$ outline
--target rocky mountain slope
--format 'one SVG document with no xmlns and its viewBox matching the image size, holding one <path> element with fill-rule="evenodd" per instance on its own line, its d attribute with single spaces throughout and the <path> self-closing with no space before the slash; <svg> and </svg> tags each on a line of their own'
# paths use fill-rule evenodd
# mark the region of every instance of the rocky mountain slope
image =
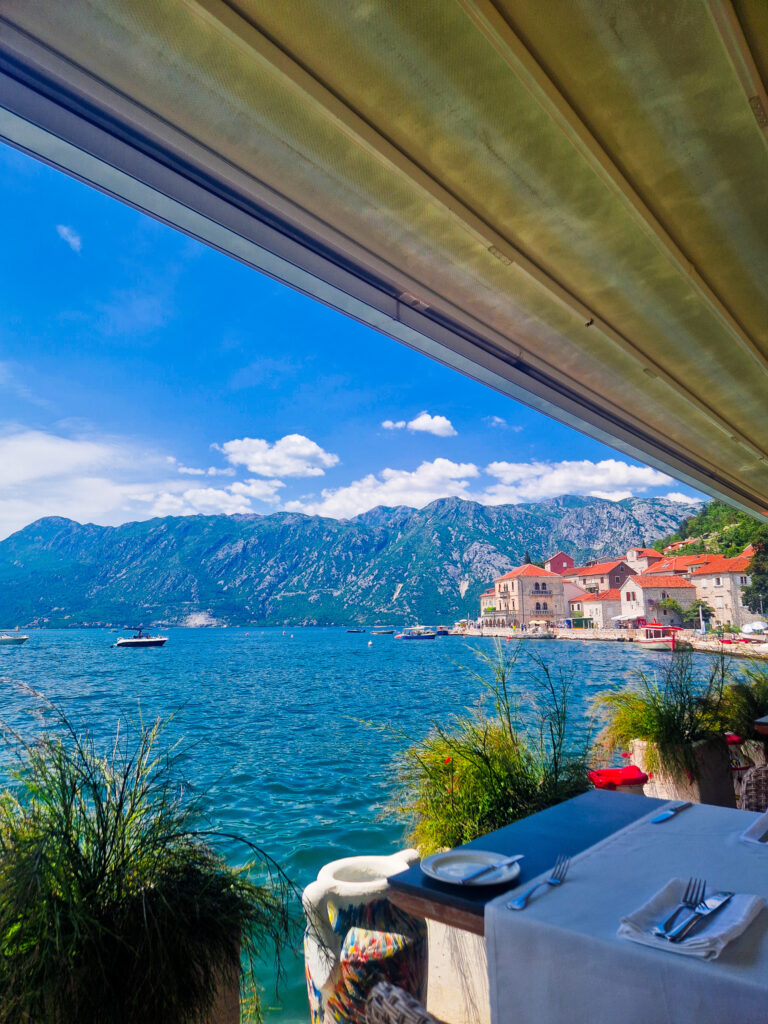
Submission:
<svg viewBox="0 0 768 1024">
<path fill-rule="evenodd" d="M 233 623 L 306 624 L 441 621 L 476 614 L 479 595 L 495 577 L 520 563 L 526 550 L 537 561 L 561 549 L 579 560 L 615 554 L 670 532 L 697 508 L 661 499 L 627 499 L 621 502 L 566 496 L 529 505 L 487 506 L 454 498 L 438 500 L 422 509 L 377 507 L 353 519 L 343 521 L 283 512 L 269 515 L 169 517 L 115 527 L 86 526 L 61 518 L 43 518 L 0 543 L 0 625 L 144 624 L 210 620 Z"/>
</svg>

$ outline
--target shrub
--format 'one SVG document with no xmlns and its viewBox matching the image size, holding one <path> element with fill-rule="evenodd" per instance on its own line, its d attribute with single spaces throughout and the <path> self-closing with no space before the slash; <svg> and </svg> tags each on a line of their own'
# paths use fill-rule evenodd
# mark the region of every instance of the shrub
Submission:
<svg viewBox="0 0 768 1024">
<path fill-rule="evenodd" d="M 398 766 L 399 786 L 393 810 L 409 819 L 409 837 L 425 855 L 443 848 L 457 846 L 589 789 L 587 774 L 588 737 L 579 745 L 570 745 L 568 702 L 575 681 L 559 672 L 553 673 L 541 657 L 523 652 L 526 641 L 520 641 L 505 653 L 497 641 L 493 657 L 476 650 L 491 678 L 474 671 L 486 691 L 478 706 L 468 714 L 454 717 L 448 727 L 434 725 L 427 737 L 407 747 Z M 522 708 L 527 708 L 532 724 L 524 726 Z M 515 682 L 525 677 L 529 683 L 525 688 Z M 527 671 L 521 664 L 524 658 L 530 659 Z"/>
<path fill-rule="evenodd" d="M 177 777 L 174 753 L 156 753 L 162 722 L 139 729 L 133 740 L 117 737 L 110 751 L 98 752 L 90 735 L 80 733 L 59 713 L 57 731 L 30 745 L 14 736 L 13 749 L 19 759 L 11 787 L 0 796 L 0 1014 L 3 1024 L 140 1024 L 197 1024 L 210 1011 L 222 982 L 236 983 L 241 977 L 241 953 L 246 965 L 243 977 L 251 1017 L 260 1017 L 254 969 L 258 954 L 279 949 L 293 931 L 289 884 L 276 865 L 249 844 L 258 858 L 242 870 L 231 869 L 209 844 L 214 834 L 193 828 L 200 820 L 200 803 L 187 800 Z M 248 877 L 255 867 L 266 874 L 260 884 Z"/>
<path fill-rule="evenodd" d="M 722 710 L 722 719 L 724 728 L 746 739 L 764 740 L 764 737 L 756 733 L 754 727 L 755 720 L 768 715 L 768 668 L 761 666 L 743 667 L 743 677 L 725 688 L 723 695 Z"/>
<path fill-rule="evenodd" d="M 673 652 L 663 666 L 660 682 L 639 671 L 636 686 L 598 694 L 595 698 L 595 707 L 606 715 L 607 720 L 598 740 L 608 753 L 625 748 L 636 738 L 648 742 L 646 766 L 654 771 L 662 768 L 674 776 L 695 775 L 696 761 L 692 748 L 693 743 L 722 734 L 722 710 L 724 689 L 731 672 L 723 655 L 715 661 L 705 679 L 697 679 L 694 673 L 691 651 L 683 649 Z"/>
</svg>

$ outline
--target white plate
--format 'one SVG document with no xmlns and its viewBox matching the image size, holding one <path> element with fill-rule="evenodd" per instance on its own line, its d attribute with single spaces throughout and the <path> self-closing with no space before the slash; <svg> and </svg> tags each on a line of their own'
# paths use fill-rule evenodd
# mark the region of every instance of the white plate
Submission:
<svg viewBox="0 0 768 1024">
<path fill-rule="evenodd" d="M 467 849 L 435 854 L 421 861 L 421 870 L 430 877 L 441 882 L 458 885 L 477 886 L 502 884 L 514 880 L 520 872 L 519 862 L 486 873 L 476 879 L 464 882 L 466 876 L 486 866 L 502 864 L 514 854 L 503 854 L 475 849 Z"/>
</svg>

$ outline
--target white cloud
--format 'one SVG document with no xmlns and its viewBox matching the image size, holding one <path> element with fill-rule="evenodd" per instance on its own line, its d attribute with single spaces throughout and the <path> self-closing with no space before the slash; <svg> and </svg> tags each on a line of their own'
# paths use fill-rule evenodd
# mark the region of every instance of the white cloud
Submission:
<svg viewBox="0 0 768 1024">
<path fill-rule="evenodd" d="M 151 515 L 156 516 L 202 514 L 208 515 L 222 514 L 248 513 L 254 511 L 246 496 L 231 493 L 231 489 L 226 490 L 207 487 L 205 488 L 191 488 L 179 494 L 163 492 L 156 496 L 151 509 Z"/>
<path fill-rule="evenodd" d="M 456 436 L 457 432 L 454 428 L 449 419 L 441 415 L 430 415 L 427 411 L 422 411 L 419 415 L 407 423 L 408 430 L 415 432 L 426 432 L 441 437 L 445 437 Z"/>
<path fill-rule="evenodd" d="M 393 430 L 404 429 L 406 425 L 406 421 L 404 420 L 395 421 L 388 419 L 381 423 L 382 427 L 388 430 Z"/>
<path fill-rule="evenodd" d="M 635 466 L 611 458 L 597 462 L 586 460 L 520 463 L 494 462 L 487 466 L 486 472 L 500 481 L 475 498 L 490 505 L 534 501 L 566 494 L 606 497 L 610 500 L 620 500 L 653 487 L 664 486 L 672 482 L 669 476 L 649 467 Z"/>
<path fill-rule="evenodd" d="M 179 464 L 176 469 L 180 474 L 196 476 L 202 476 L 206 475 L 206 471 L 204 469 L 189 467 Z"/>
<path fill-rule="evenodd" d="M 80 253 L 82 246 L 82 241 L 81 237 L 72 227 L 60 224 L 56 226 L 56 230 L 60 238 L 75 252 Z"/>
<path fill-rule="evenodd" d="M 276 477 L 304 477 L 324 475 L 325 469 L 335 466 L 339 461 L 339 457 L 326 451 L 309 438 L 299 434 L 289 434 L 272 444 L 263 439 L 247 438 L 237 439 L 224 443 L 220 449 L 232 465 L 244 465 L 249 472 L 259 476 Z"/>
<path fill-rule="evenodd" d="M 523 430 L 523 426 L 511 424 L 506 420 L 499 416 L 494 415 L 485 417 L 483 421 L 489 426 L 495 428 L 509 430 L 517 433 Z"/>
<path fill-rule="evenodd" d="M 271 504 L 275 504 L 279 500 L 277 494 L 278 489 L 286 485 L 279 479 L 259 480 L 250 479 L 243 482 L 236 482 L 230 486 L 229 491 L 234 494 L 243 496 Z"/>
<path fill-rule="evenodd" d="M 231 467 L 220 468 L 214 467 L 209 467 L 207 471 L 207 476 L 226 476 L 230 477 L 235 475 L 236 473 L 235 469 Z"/>
<path fill-rule="evenodd" d="M 5 488 L 40 479 L 56 478 L 81 472 L 99 470 L 125 461 L 128 453 L 120 444 L 82 439 L 70 439 L 35 430 L 23 430 L 0 437 L 0 479 Z"/>
<path fill-rule="evenodd" d="M 370 474 L 346 486 L 335 489 L 323 489 L 320 500 L 314 501 L 293 501 L 285 503 L 284 508 L 289 511 L 296 511 L 339 518 L 349 518 L 378 505 L 392 506 L 403 505 L 421 507 L 438 498 L 453 495 L 468 498 L 469 479 L 479 476 L 478 468 L 472 463 L 458 463 L 442 458 L 438 458 L 431 462 L 423 462 L 415 471 L 385 469 L 378 475 Z"/>
<path fill-rule="evenodd" d="M 671 492 L 661 496 L 666 499 L 673 502 L 687 504 L 692 504 L 701 503 L 703 499 L 685 494 L 681 492 Z"/>
</svg>

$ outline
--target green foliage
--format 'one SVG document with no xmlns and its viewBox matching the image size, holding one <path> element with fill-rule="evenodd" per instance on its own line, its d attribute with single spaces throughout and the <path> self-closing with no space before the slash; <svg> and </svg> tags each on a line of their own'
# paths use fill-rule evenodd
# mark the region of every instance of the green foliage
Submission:
<svg viewBox="0 0 768 1024">
<path fill-rule="evenodd" d="M 699 626 L 702 617 L 705 622 L 709 622 L 715 614 L 714 609 L 703 599 L 698 598 L 686 609 L 682 610 L 682 616 L 683 624 L 687 626 Z"/>
<path fill-rule="evenodd" d="M 410 821 L 409 837 L 424 854 L 461 844 L 585 791 L 589 786 L 587 777 L 589 742 L 587 738 L 578 746 L 570 744 L 568 703 L 575 681 L 559 672 L 553 673 L 544 660 L 534 654 L 523 654 L 524 641 L 505 651 L 497 641 L 493 657 L 475 650 L 491 677 L 473 671 L 486 692 L 472 713 L 454 717 L 449 727 L 435 725 L 426 738 L 407 747 L 399 767 L 399 790 L 393 809 Z M 535 723 L 529 728 L 523 727 L 521 709 L 526 706 Z M 531 667 L 526 671 L 520 663 L 525 656 Z"/>
<path fill-rule="evenodd" d="M 754 720 L 768 715 L 768 668 L 761 665 L 753 665 L 743 669 L 743 676 L 725 688 L 723 695 L 722 710 L 722 720 L 724 728 L 746 739 L 765 739 L 754 731 Z"/>
<path fill-rule="evenodd" d="M 241 954 L 247 968 L 242 979 L 250 1020 L 260 1016 L 254 969 L 258 955 L 279 950 L 292 933 L 290 885 L 275 864 L 250 845 L 267 877 L 257 884 L 246 869 L 232 870 L 209 844 L 214 834 L 193 828 L 201 819 L 200 803 L 188 800 L 177 779 L 175 754 L 155 752 L 163 723 L 140 727 L 133 740 L 118 733 L 111 750 L 97 751 L 90 736 L 79 732 L 58 712 L 56 730 L 30 745 L 13 736 L 10 742 L 18 760 L 11 787 L 0 796 L 0 1017 L 5 1024 L 198 1024 L 210 1010 L 221 982 L 237 983 L 241 978 Z"/>
<path fill-rule="evenodd" d="M 757 614 L 762 614 L 768 610 L 768 527 L 762 525 L 756 532 L 752 541 L 755 548 L 755 553 L 752 559 L 749 572 L 751 583 L 742 589 L 743 600 L 749 609 Z"/>
<path fill-rule="evenodd" d="M 730 678 L 730 668 L 724 657 L 719 657 L 711 664 L 708 676 L 702 679 L 695 676 L 690 650 L 675 650 L 665 663 L 659 681 L 643 672 L 638 673 L 636 686 L 602 693 L 595 696 L 595 707 L 607 717 L 599 739 L 608 753 L 627 748 L 634 739 L 648 741 L 647 764 L 652 771 L 662 768 L 672 775 L 695 774 L 696 764 L 692 743 L 722 734 L 722 710 L 724 689 Z"/>
<path fill-rule="evenodd" d="M 672 598 L 663 598 L 657 602 L 657 607 L 665 608 L 666 609 L 677 614 L 682 621 L 683 617 L 683 609 L 679 602 Z"/>
<path fill-rule="evenodd" d="M 699 514 L 683 521 L 675 532 L 654 542 L 652 546 L 661 552 L 665 546 L 685 540 L 689 537 L 699 538 L 696 541 L 679 549 L 675 554 L 716 553 L 732 557 L 741 553 L 748 544 L 752 543 L 761 525 L 756 519 L 720 501 L 715 500 L 707 504 Z"/>
</svg>

